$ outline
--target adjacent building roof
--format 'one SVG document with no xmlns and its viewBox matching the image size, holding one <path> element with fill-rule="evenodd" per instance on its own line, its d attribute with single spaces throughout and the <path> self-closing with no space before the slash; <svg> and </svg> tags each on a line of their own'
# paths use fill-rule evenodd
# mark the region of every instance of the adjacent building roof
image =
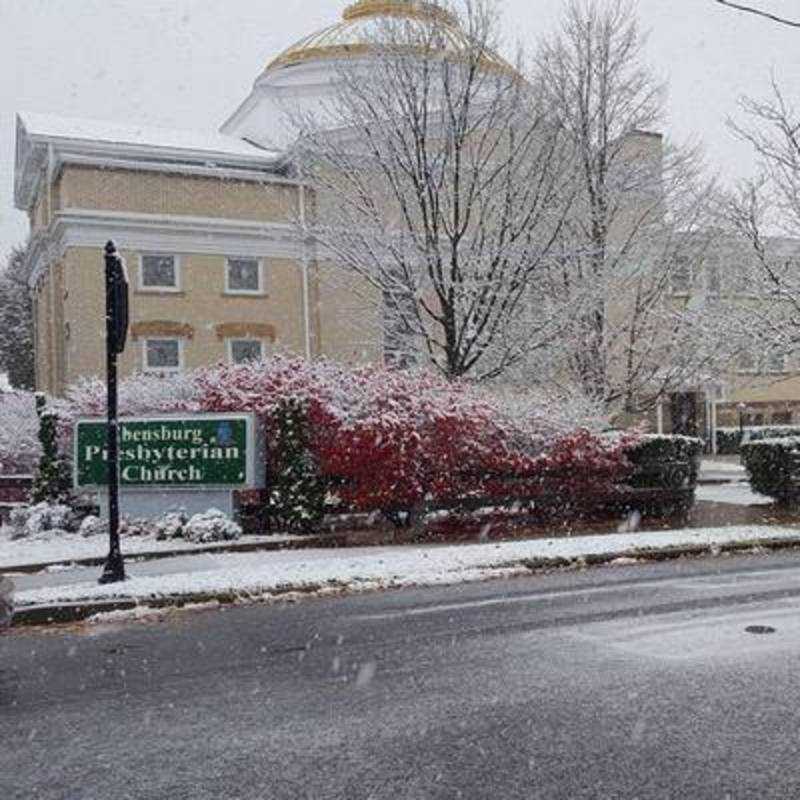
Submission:
<svg viewBox="0 0 800 800">
<path fill-rule="evenodd" d="M 280 166 L 283 154 L 250 143 L 239 138 L 214 132 L 202 132 L 63 117 L 52 115 L 25 112 L 18 114 L 15 174 L 15 205 L 24 210 L 30 208 L 38 183 L 45 165 L 55 166 L 53 161 L 119 159 L 132 163 L 158 163 L 176 166 L 266 171 L 274 171 Z"/>
</svg>

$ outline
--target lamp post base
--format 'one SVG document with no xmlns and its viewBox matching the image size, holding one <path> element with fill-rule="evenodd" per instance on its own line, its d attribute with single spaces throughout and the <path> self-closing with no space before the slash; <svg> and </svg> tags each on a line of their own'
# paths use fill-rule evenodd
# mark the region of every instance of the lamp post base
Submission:
<svg viewBox="0 0 800 800">
<path fill-rule="evenodd" d="M 98 581 L 99 584 L 109 584 L 111 583 L 125 581 L 126 577 L 123 559 L 121 553 L 114 553 L 109 555 L 104 566 L 103 572 Z"/>
</svg>

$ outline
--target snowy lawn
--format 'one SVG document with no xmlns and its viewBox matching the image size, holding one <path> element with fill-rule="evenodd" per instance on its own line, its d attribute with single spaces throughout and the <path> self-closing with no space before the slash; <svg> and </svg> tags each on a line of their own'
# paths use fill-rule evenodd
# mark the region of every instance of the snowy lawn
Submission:
<svg viewBox="0 0 800 800">
<path fill-rule="evenodd" d="M 744 506 L 761 505 L 770 505 L 773 501 L 769 498 L 751 491 L 749 483 L 743 482 L 732 483 L 713 485 L 699 485 L 696 490 L 696 500 L 710 502 Z"/>
<path fill-rule="evenodd" d="M 525 561 L 543 559 L 576 559 L 581 557 L 620 554 L 635 556 L 637 551 L 690 546 L 716 547 L 734 543 L 776 539 L 800 543 L 800 528 L 757 526 L 734 527 L 593 536 L 468 545 L 360 548 L 356 549 L 281 551 L 182 557 L 171 572 L 169 564 L 162 562 L 131 564 L 130 577 L 125 583 L 101 586 L 95 580 L 58 585 L 59 573 L 52 575 L 53 584 L 19 591 L 14 599 L 17 608 L 37 604 L 128 598 L 144 603 L 163 597 L 210 597 L 222 595 L 258 598 L 278 593 L 336 588 L 354 590 L 415 585 L 451 584 L 525 572 Z"/>
<path fill-rule="evenodd" d="M 11 571 L 16 566 L 65 562 L 87 558 L 102 558 L 108 553 L 108 538 L 105 534 L 83 538 L 79 535 L 42 535 L 32 539 L 11 540 L 9 528 L 0 528 L 0 569 Z M 199 549 L 216 548 L 223 549 L 232 542 L 222 542 L 199 544 L 179 539 L 158 540 L 153 536 L 132 536 L 122 538 L 123 554 L 133 556 L 144 553 L 177 551 L 190 553 Z M 251 544 L 262 542 L 286 541 L 297 537 L 286 535 L 270 535 L 266 536 L 247 536 L 237 542 Z"/>
</svg>

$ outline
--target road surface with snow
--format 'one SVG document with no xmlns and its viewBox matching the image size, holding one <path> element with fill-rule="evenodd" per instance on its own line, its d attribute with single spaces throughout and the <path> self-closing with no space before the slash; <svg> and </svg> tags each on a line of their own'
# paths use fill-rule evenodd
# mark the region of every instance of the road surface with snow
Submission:
<svg viewBox="0 0 800 800">
<path fill-rule="evenodd" d="M 0 639 L 0 795 L 9 799 L 264 800 L 512 798 L 796 798 L 800 785 L 796 740 L 800 643 L 800 554 L 788 554 L 682 561 L 551 574 L 505 581 L 179 614 L 151 622 L 7 634 Z M 762 636 L 745 631 L 751 626 L 771 626 L 776 632 Z"/>
</svg>

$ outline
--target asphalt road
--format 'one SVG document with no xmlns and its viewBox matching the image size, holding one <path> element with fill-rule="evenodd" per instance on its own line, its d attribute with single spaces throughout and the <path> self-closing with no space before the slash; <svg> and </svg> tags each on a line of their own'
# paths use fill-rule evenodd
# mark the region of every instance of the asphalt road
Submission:
<svg viewBox="0 0 800 800">
<path fill-rule="evenodd" d="M 684 561 L 553 574 L 473 585 L 182 614 L 166 621 L 41 632 L 21 631 L 0 637 L 0 798 L 79 800 L 167 799 L 387 798 L 795 798 L 800 792 L 800 554 Z M 758 635 L 744 631 L 755 624 L 775 627 L 775 633 Z"/>
</svg>

